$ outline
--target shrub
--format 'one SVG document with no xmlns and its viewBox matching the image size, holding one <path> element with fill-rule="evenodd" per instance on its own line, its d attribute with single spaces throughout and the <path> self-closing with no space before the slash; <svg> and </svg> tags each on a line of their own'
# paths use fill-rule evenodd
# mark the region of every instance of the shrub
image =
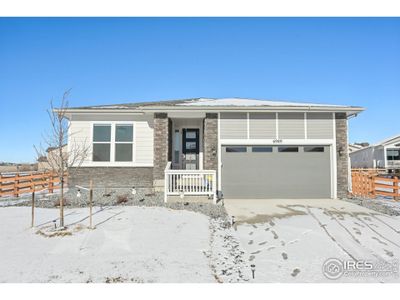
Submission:
<svg viewBox="0 0 400 300">
<path fill-rule="evenodd" d="M 117 198 L 117 204 L 123 204 L 128 202 L 128 195 L 118 195 Z"/>
<path fill-rule="evenodd" d="M 54 206 L 57 207 L 61 206 L 60 205 L 60 199 L 56 199 L 54 202 Z M 67 204 L 66 198 L 63 198 L 63 206 L 66 206 Z"/>
</svg>

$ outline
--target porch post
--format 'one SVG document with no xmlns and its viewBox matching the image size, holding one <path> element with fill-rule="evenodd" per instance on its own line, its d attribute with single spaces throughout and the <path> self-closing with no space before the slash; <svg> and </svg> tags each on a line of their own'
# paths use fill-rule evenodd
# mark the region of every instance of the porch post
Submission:
<svg viewBox="0 0 400 300">
<path fill-rule="evenodd" d="M 169 146 L 170 134 L 170 123 L 167 113 L 154 113 L 154 141 L 153 175 L 153 184 L 155 191 L 164 191 L 164 174 L 165 168 L 168 162 L 169 156 L 169 152 L 170 144 Z"/>
<path fill-rule="evenodd" d="M 218 150 L 219 152 L 218 145 L 218 113 L 206 113 L 206 116 L 204 120 L 204 166 L 203 166 L 205 170 L 215 170 L 216 174 L 218 174 Z M 214 200 L 216 196 L 216 192 L 217 180 L 218 176 L 216 175 L 215 182 L 216 186 L 215 187 Z"/>
</svg>

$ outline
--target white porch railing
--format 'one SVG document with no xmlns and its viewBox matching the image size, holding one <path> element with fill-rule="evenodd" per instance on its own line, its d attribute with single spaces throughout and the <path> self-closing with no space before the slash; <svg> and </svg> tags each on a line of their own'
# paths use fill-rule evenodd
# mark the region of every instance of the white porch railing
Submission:
<svg viewBox="0 0 400 300">
<path fill-rule="evenodd" d="M 196 195 L 205 195 L 213 198 L 214 205 L 216 202 L 216 170 L 175 170 L 171 169 L 171 162 L 168 163 L 165 169 L 165 178 L 164 197 L 164 201 L 167 202 L 169 196 L 179 196 L 183 193 L 184 196 Z"/>
</svg>

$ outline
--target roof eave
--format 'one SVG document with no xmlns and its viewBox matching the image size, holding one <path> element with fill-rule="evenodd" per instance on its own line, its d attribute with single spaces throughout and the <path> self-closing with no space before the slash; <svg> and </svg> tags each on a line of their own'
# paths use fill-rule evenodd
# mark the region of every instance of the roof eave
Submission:
<svg viewBox="0 0 400 300">
<path fill-rule="evenodd" d="M 151 107 L 141 107 L 141 110 L 148 112 L 159 112 L 172 111 L 176 112 L 181 111 L 209 111 L 213 112 L 220 111 L 281 111 L 308 111 L 331 112 L 343 112 L 348 114 L 346 115 L 352 115 L 357 114 L 365 110 L 364 108 L 360 107 L 347 107 L 313 106 L 171 106 L 153 106 Z"/>
</svg>

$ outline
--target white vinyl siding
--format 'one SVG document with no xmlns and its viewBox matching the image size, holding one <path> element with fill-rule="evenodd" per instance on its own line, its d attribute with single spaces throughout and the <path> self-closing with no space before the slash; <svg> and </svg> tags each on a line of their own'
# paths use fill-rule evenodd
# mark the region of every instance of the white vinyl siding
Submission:
<svg viewBox="0 0 400 300">
<path fill-rule="evenodd" d="M 305 130 L 304 113 L 278 113 L 278 126 L 279 130 L 278 135 L 279 139 L 305 139 Z"/>
<path fill-rule="evenodd" d="M 247 139 L 247 113 L 238 113 L 220 113 L 220 131 L 221 129 L 220 137 L 223 139 Z"/>
<path fill-rule="evenodd" d="M 276 138 L 276 113 L 249 113 L 249 139 L 272 139 Z"/>
<path fill-rule="evenodd" d="M 153 134 L 152 121 L 149 125 L 149 122 L 135 122 L 135 129 L 136 138 L 135 136 L 136 154 L 136 163 L 147 164 L 153 164 Z"/>
<path fill-rule="evenodd" d="M 306 113 L 307 119 L 307 137 L 310 139 L 333 139 L 333 124 L 332 119 L 333 117 L 331 113 L 320 113 Z"/>
<path fill-rule="evenodd" d="M 84 149 L 88 149 L 88 153 L 87 157 L 83 161 L 84 164 L 90 162 L 92 159 L 92 143 L 91 138 L 92 134 L 91 133 L 92 128 L 90 122 L 80 121 L 74 121 L 70 123 L 68 141 L 67 147 L 69 152 L 75 152 Z"/>
</svg>

